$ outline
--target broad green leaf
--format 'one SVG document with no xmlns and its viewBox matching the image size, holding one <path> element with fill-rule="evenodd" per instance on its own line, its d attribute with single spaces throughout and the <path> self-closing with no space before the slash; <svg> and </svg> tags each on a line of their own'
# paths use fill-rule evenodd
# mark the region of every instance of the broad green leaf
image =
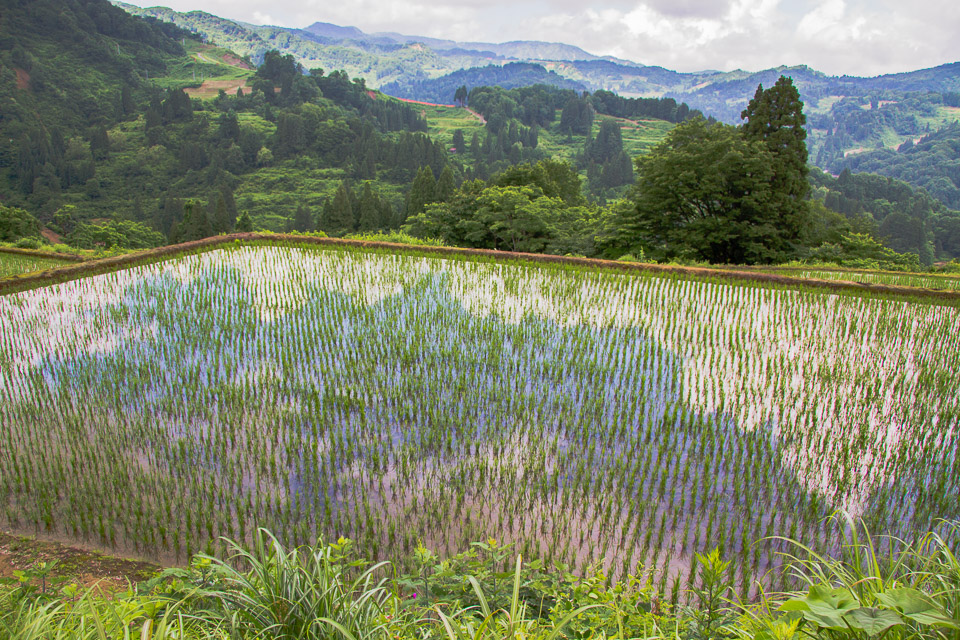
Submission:
<svg viewBox="0 0 960 640">
<path fill-rule="evenodd" d="M 796 599 L 790 608 L 781 610 L 790 611 L 801 611 L 805 619 L 823 628 L 838 629 L 846 629 L 847 625 L 843 619 L 844 615 L 859 608 L 859 604 L 855 597 L 848 591 L 844 589 L 831 588 L 820 585 L 813 585 L 807 595 Z M 801 605 L 806 605 L 806 610 Z"/>
<path fill-rule="evenodd" d="M 959 629 L 957 622 L 945 615 L 941 607 L 928 596 L 919 590 L 911 588 L 896 588 L 876 595 L 879 601 L 887 606 L 895 609 L 904 616 L 923 625 L 940 625 Z"/>
<path fill-rule="evenodd" d="M 851 627 L 861 630 L 871 636 L 878 635 L 884 631 L 903 622 L 899 615 L 893 611 L 874 608 L 861 608 L 851 612 L 845 616 L 845 620 L 850 623 Z"/>
<path fill-rule="evenodd" d="M 806 601 L 806 596 L 791 599 L 783 603 L 778 610 L 783 612 L 794 611 L 809 611 L 809 606 Z"/>
</svg>

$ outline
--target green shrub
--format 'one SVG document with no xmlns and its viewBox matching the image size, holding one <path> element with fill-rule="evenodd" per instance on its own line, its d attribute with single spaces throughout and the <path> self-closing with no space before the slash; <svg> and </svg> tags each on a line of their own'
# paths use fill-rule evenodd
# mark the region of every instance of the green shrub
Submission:
<svg viewBox="0 0 960 640">
<path fill-rule="evenodd" d="M 28 249 L 35 250 L 40 248 L 40 242 L 38 238 L 34 237 L 22 237 L 15 243 L 15 247 L 24 249 Z"/>
<path fill-rule="evenodd" d="M 39 238 L 40 232 L 40 225 L 37 219 L 27 211 L 19 208 L 0 205 L 0 242 L 15 242 L 22 238 Z"/>
</svg>

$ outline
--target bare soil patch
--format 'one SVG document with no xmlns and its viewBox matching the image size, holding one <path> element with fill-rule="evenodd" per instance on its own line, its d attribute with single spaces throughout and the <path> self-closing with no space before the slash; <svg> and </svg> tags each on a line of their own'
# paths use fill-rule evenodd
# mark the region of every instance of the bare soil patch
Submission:
<svg viewBox="0 0 960 640">
<path fill-rule="evenodd" d="M 53 244 L 62 244 L 62 237 L 58 234 L 51 230 L 47 228 L 43 228 L 40 233 L 48 241 Z"/>
<path fill-rule="evenodd" d="M 30 77 L 29 73 L 25 70 L 20 68 L 15 68 L 16 78 L 16 84 L 18 89 L 24 90 L 29 89 L 30 85 Z"/>
<path fill-rule="evenodd" d="M 95 587 L 103 592 L 114 592 L 127 588 L 128 583 L 141 581 L 151 578 L 160 570 L 160 566 L 147 562 L 113 557 L 74 546 L 65 545 L 58 542 L 38 540 L 32 537 L 23 537 L 0 531 L 0 578 L 14 578 L 14 571 L 28 571 L 38 567 L 41 562 L 58 561 L 49 578 L 63 578 L 86 589 Z"/>
<path fill-rule="evenodd" d="M 222 56 L 222 60 L 225 64 L 247 70 L 252 70 L 251 66 L 242 60 L 240 58 L 230 54 L 225 54 Z"/>
<path fill-rule="evenodd" d="M 205 80 L 200 87 L 192 88 L 185 88 L 184 92 L 192 98 L 195 97 L 203 98 L 214 97 L 222 90 L 229 95 L 236 95 L 237 91 L 247 85 L 246 80 L 241 80 L 232 79 L 230 80 Z"/>
</svg>

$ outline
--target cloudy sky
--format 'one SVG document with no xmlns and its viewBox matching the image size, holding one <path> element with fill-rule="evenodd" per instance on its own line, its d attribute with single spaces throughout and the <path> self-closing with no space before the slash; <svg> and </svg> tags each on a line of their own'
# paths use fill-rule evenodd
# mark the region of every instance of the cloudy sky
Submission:
<svg viewBox="0 0 960 640">
<path fill-rule="evenodd" d="M 466 41 L 500 42 L 512 40 L 539 40 L 577 45 L 592 53 L 615 56 L 681 71 L 746 69 L 757 70 L 779 65 L 805 64 L 831 74 L 872 75 L 913 70 L 960 60 L 960 4 L 953 0 L 617 0 L 458 0 L 347 0 L 340 2 L 323 0 L 168 0 L 159 3 L 180 11 L 199 9 L 224 17 L 255 23 L 302 28 L 316 21 L 355 26 L 367 32 L 389 31 Z M 156 6 L 157 1 L 127 0 L 142 6 Z"/>
</svg>

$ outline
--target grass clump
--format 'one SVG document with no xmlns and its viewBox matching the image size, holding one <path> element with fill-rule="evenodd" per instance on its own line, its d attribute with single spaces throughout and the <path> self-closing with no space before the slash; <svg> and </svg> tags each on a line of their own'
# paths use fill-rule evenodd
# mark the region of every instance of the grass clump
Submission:
<svg viewBox="0 0 960 640">
<path fill-rule="evenodd" d="M 909 542 L 871 535 L 864 524 L 836 514 L 832 519 L 845 543 L 831 555 L 820 554 L 804 543 L 790 539 L 782 569 L 792 589 L 742 602 L 734 597 L 728 562 L 716 551 L 697 555 L 698 579 L 682 604 L 664 602 L 657 591 L 633 577 L 607 585 L 601 572 L 578 578 L 561 565 L 546 567 L 539 561 L 530 562 L 491 541 L 475 544 L 470 551 L 442 562 L 421 545 L 410 562 L 419 566 L 405 573 L 387 562 L 373 563 L 357 556 L 350 540 L 288 548 L 268 531 L 260 529 L 249 549 L 227 540 L 227 560 L 198 554 L 186 569 L 172 569 L 110 598 L 81 593 L 71 585 L 54 594 L 19 588 L 0 592 L 0 638 L 198 638 L 411 639 L 443 638 L 448 640 L 598 638 L 664 638 L 679 639 L 736 638 L 765 640 L 859 638 L 946 640 L 960 637 L 960 566 L 951 537 L 956 535 L 956 522 Z"/>
</svg>

